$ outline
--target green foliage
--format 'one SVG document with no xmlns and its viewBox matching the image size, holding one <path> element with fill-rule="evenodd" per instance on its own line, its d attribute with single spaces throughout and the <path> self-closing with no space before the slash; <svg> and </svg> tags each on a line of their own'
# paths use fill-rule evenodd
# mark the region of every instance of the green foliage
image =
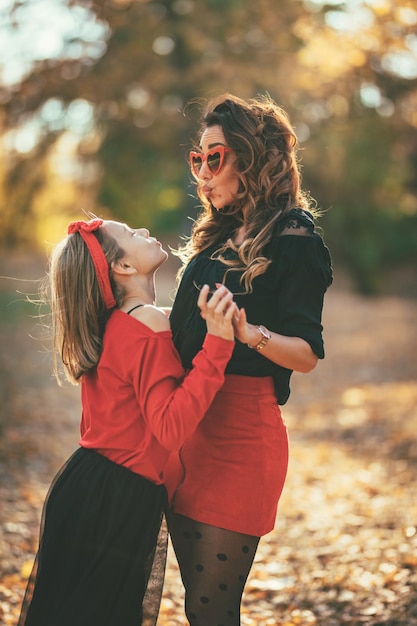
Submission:
<svg viewBox="0 0 417 626">
<path fill-rule="evenodd" d="M 413 165 L 417 157 L 417 138 L 412 132 L 417 94 L 415 83 L 389 68 L 390 55 L 403 52 L 413 28 L 408 0 L 396 0 L 390 7 L 317 4 L 313 12 L 311 3 L 268 0 L 234 0 L 229 2 L 189 0 L 92 0 L 89 4 L 91 14 L 102 27 L 102 54 L 91 57 L 88 52 L 89 25 L 64 42 L 61 56 L 34 64 L 30 72 L 16 86 L 0 88 L 0 111 L 6 132 L 20 127 L 29 120 L 37 122 L 40 139 L 31 151 L 21 154 L 10 149 L 0 166 L 0 245 L 28 240 L 39 220 L 39 203 L 55 206 L 55 213 L 68 214 L 68 200 L 58 194 L 40 198 L 46 189 L 53 190 L 50 179 L 62 175 L 53 171 L 63 158 L 55 153 L 59 138 L 69 133 L 80 140 L 67 165 L 80 200 L 73 212 L 85 208 L 158 231 L 182 231 L 188 215 L 194 215 L 197 202 L 191 197 L 186 156 L 197 128 L 201 100 L 226 90 L 247 98 L 267 91 L 288 111 L 298 130 L 308 139 L 303 147 L 304 184 L 326 213 L 322 221 L 335 261 L 349 268 L 360 290 L 370 293 L 380 290 L 388 267 L 411 260 L 416 255 L 415 227 L 417 204 Z M 70 106 L 75 100 L 92 105 L 92 123 L 84 128 L 71 126 Z M 62 114 L 51 120 L 42 106 L 53 101 L 61 105 Z M 367 19 L 352 30 L 349 11 L 367 11 Z M 360 99 L 363 86 L 374 88 L 374 103 Z M 329 27 L 334 18 L 346 20 L 344 29 Z M 85 4 L 79 0 L 67 0 L 72 10 Z M 72 45 L 88 51 L 75 59 Z M 30 0 L 19 1 L 22 11 Z"/>
<path fill-rule="evenodd" d="M 367 113 L 348 123 L 330 125 L 311 141 L 313 148 L 306 159 L 304 182 L 308 185 L 315 197 L 320 198 L 320 207 L 324 213 L 322 224 L 335 261 L 350 270 L 358 290 L 367 295 L 382 291 L 386 274 L 402 263 L 417 259 L 417 213 L 407 214 L 408 207 L 406 202 L 408 181 L 411 173 L 405 160 L 400 157 L 405 139 L 393 125 L 389 125 L 373 113 Z M 316 167 L 312 167 L 312 161 L 318 163 Z"/>
</svg>

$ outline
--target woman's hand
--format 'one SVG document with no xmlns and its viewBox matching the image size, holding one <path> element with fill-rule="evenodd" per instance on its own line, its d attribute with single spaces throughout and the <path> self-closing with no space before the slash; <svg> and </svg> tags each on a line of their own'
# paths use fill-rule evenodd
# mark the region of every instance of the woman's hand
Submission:
<svg viewBox="0 0 417 626">
<path fill-rule="evenodd" d="M 261 337 L 258 330 L 256 326 L 247 322 L 246 311 L 243 308 L 239 310 L 238 315 L 235 315 L 233 319 L 233 325 L 235 336 L 240 342 L 254 346 L 260 341 Z"/>
<path fill-rule="evenodd" d="M 235 337 L 241 342 L 245 344 L 250 343 L 252 335 L 251 332 L 252 327 L 259 336 L 258 330 L 256 332 L 256 327 L 250 324 L 248 324 L 245 311 L 243 308 L 238 311 L 238 314 L 234 316 L 233 321 L 233 326 Z"/>
<path fill-rule="evenodd" d="M 207 332 L 213 335 L 221 337 L 228 340 L 234 340 L 234 331 L 232 323 L 233 316 L 239 316 L 239 312 L 237 307 L 233 300 L 233 294 L 223 285 L 217 288 L 208 301 L 209 289 L 209 285 L 204 285 L 201 289 L 197 303 L 201 311 L 201 315 L 206 322 L 207 326 Z"/>
<path fill-rule="evenodd" d="M 311 371 L 316 366 L 318 358 L 313 352 L 309 344 L 303 339 L 299 337 L 290 337 L 269 331 L 272 336 L 260 353 L 264 357 L 285 368 L 304 373 Z M 245 310 L 242 307 L 233 318 L 233 325 L 235 336 L 239 341 L 250 346 L 256 346 L 261 337 L 256 325 L 248 323 Z"/>
</svg>

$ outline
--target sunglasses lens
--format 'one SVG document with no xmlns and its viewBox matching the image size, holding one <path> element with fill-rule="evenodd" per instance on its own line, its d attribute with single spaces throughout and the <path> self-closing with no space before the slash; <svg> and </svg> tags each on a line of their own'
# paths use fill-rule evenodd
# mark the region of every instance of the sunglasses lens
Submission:
<svg viewBox="0 0 417 626">
<path fill-rule="evenodd" d="M 193 155 L 191 158 L 191 162 L 192 168 L 195 173 L 198 173 L 200 170 L 202 166 L 202 157 L 197 155 Z"/>
<path fill-rule="evenodd" d="M 221 153 L 219 152 L 215 152 L 210 154 L 207 156 L 207 164 L 210 170 L 213 174 L 215 174 L 219 171 L 221 163 Z"/>
<path fill-rule="evenodd" d="M 224 161 L 225 152 L 230 150 L 221 146 L 219 149 L 214 149 L 204 154 L 196 152 L 190 152 L 190 163 L 193 174 L 198 177 L 204 162 L 206 162 L 208 168 L 213 175 L 217 175 L 220 171 L 223 165 Z"/>
</svg>

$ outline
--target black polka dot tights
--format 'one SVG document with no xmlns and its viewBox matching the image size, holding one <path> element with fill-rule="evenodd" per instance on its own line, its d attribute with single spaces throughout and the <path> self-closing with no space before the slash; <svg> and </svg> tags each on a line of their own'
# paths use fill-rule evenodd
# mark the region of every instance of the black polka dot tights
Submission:
<svg viewBox="0 0 417 626">
<path fill-rule="evenodd" d="M 169 524 L 172 542 L 179 565 L 185 590 L 185 610 L 190 626 L 240 626 L 240 607 L 243 590 L 254 559 L 259 541 L 259 537 L 237 533 L 197 522 L 181 515 L 171 514 Z"/>
</svg>

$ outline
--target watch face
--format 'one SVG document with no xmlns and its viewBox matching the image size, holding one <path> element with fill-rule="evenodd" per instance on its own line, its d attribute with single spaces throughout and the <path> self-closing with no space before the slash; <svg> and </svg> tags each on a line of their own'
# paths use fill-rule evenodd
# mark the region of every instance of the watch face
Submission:
<svg viewBox="0 0 417 626">
<path fill-rule="evenodd" d="M 271 336 L 269 332 L 266 328 L 262 326 L 259 326 L 257 327 L 262 336 L 266 339 L 269 340 Z"/>
<path fill-rule="evenodd" d="M 262 350 L 267 343 L 271 337 L 270 333 L 269 332 L 265 327 L 261 326 L 256 326 L 257 329 L 261 335 L 261 338 L 259 342 L 255 346 L 251 346 L 247 344 L 249 348 L 257 350 L 257 351 Z"/>
</svg>

